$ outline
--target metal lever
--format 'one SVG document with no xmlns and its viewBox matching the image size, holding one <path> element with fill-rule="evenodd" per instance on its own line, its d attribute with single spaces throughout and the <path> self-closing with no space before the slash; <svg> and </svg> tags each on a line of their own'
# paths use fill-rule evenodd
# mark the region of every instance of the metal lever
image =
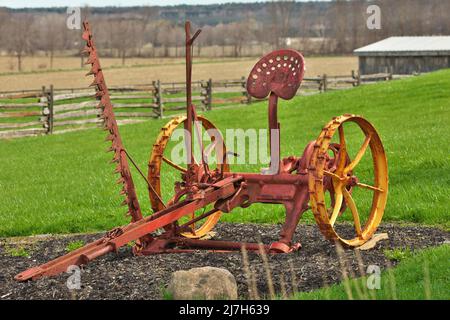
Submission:
<svg viewBox="0 0 450 320">
<path fill-rule="evenodd" d="M 202 30 L 200 29 L 198 29 L 195 33 L 187 42 L 188 45 L 192 45 L 196 38 L 198 37 Z"/>
</svg>

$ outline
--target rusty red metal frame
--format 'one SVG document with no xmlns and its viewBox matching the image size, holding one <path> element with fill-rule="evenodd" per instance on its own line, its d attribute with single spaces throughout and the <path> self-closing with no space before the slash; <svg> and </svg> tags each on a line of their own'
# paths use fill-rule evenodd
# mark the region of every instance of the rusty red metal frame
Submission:
<svg viewBox="0 0 450 320">
<path fill-rule="evenodd" d="M 192 46 L 200 31 L 191 36 L 190 23 L 186 22 L 186 108 L 187 120 L 185 124 L 188 155 L 188 169 L 185 176 L 186 200 L 167 207 L 163 210 L 143 218 L 137 198 L 127 160 L 127 153 L 122 143 L 108 92 L 88 22 L 84 22 L 83 39 L 87 42 L 83 52 L 89 54 L 87 62 L 92 65 L 90 73 L 96 78 L 92 84 L 97 90 L 96 96 L 100 101 L 99 108 L 103 109 L 104 128 L 110 132 L 106 140 L 111 140 L 112 144 L 110 151 L 114 152 L 113 162 L 117 163 L 116 171 L 121 177 L 118 182 L 124 185 L 122 192 L 126 197 L 124 203 L 128 205 L 132 221 L 129 225 L 117 228 L 109 232 L 101 239 L 41 266 L 29 269 L 14 278 L 21 281 L 58 274 L 66 270 L 67 266 L 85 264 L 99 256 L 115 251 L 120 247 L 132 241 L 138 241 L 133 249 L 135 254 L 148 254 L 187 251 L 197 248 L 207 248 L 217 251 L 237 250 L 244 246 L 249 250 L 260 250 L 258 244 L 208 240 L 189 239 L 178 236 L 182 228 L 170 227 L 159 238 L 150 234 L 156 230 L 172 224 L 182 217 L 213 202 L 217 211 L 230 212 L 233 208 L 258 202 L 283 204 L 287 211 L 287 218 L 282 231 L 280 241 L 263 247 L 268 252 L 288 252 L 299 249 L 300 244 L 291 245 L 292 237 L 300 216 L 308 207 L 307 177 L 303 174 L 291 175 L 294 170 L 302 171 L 298 164 L 305 165 L 306 161 L 293 157 L 284 160 L 276 175 L 220 172 L 219 168 L 214 172 L 210 172 L 202 150 L 201 164 L 195 164 L 192 147 L 192 138 L 193 124 L 198 123 L 195 107 L 192 103 L 191 83 L 192 71 Z M 297 52 L 290 50 L 281 50 L 266 56 L 256 65 L 249 78 L 247 86 L 250 94 L 259 98 L 266 97 L 270 92 L 269 107 L 269 128 L 279 130 L 276 111 L 278 96 L 288 99 L 295 95 L 303 76 L 304 64 L 303 57 Z M 280 72 L 274 72 L 270 77 L 270 71 L 260 72 L 266 60 L 281 58 Z M 208 176 L 207 183 L 198 184 L 199 172 Z M 310 154 L 312 148 L 307 148 L 306 157 Z M 278 155 L 272 158 L 279 159 L 279 150 Z M 260 74 L 259 80 L 255 74 Z"/>
<path fill-rule="evenodd" d="M 267 253 L 287 253 L 297 250 L 301 247 L 299 243 L 292 243 L 294 232 L 301 216 L 308 208 L 310 197 L 308 166 L 314 153 L 318 146 L 315 141 L 308 144 L 300 157 L 292 156 L 280 160 L 279 136 L 271 140 L 271 165 L 276 164 L 275 169 L 258 173 L 246 173 L 226 172 L 223 165 L 213 170 L 209 169 L 203 148 L 201 162 L 196 164 L 193 153 L 192 131 L 200 129 L 195 127 L 198 119 L 191 97 L 192 59 L 192 47 L 200 29 L 191 37 L 191 27 L 188 21 L 185 26 L 186 38 L 186 109 L 187 119 L 184 123 L 186 131 L 186 141 L 188 168 L 182 175 L 183 182 L 177 185 L 175 198 L 179 199 L 184 196 L 184 200 L 165 205 L 157 191 L 148 183 L 150 193 L 162 204 L 163 209 L 143 218 L 141 212 L 127 160 L 129 156 L 122 143 L 108 92 L 88 22 L 84 22 L 83 39 L 87 42 L 84 50 L 89 56 L 87 63 L 92 65 L 90 73 L 96 77 L 92 85 L 96 87 L 96 96 L 100 101 L 99 108 L 102 108 L 105 129 L 109 132 L 107 139 L 113 143 L 110 151 L 114 152 L 113 162 L 117 163 L 116 172 L 120 174 L 119 183 L 123 184 L 122 192 L 125 196 L 124 204 L 128 205 L 128 212 L 132 219 L 131 224 L 113 229 L 100 239 L 68 254 L 40 266 L 29 269 L 17 275 L 15 279 L 21 281 L 54 275 L 66 271 L 68 266 L 85 264 L 104 254 L 117 251 L 119 247 L 136 240 L 133 251 L 136 255 L 144 255 L 162 253 L 188 252 L 198 248 L 221 252 L 240 249 L 244 247 L 248 250 L 260 250 L 260 244 L 225 241 L 190 239 L 180 235 L 188 226 L 218 211 L 230 212 L 237 207 L 247 207 L 254 203 L 282 204 L 286 210 L 286 219 L 282 227 L 279 241 L 262 247 Z M 304 75 L 304 58 L 299 52 L 292 50 L 277 50 L 263 57 L 254 67 L 250 73 L 247 83 L 248 93 L 257 98 L 269 98 L 268 114 L 271 133 L 279 131 L 280 127 L 277 117 L 278 98 L 290 99 L 296 94 Z M 177 220 L 211 204 L 215 205 L 213 209 L 181 225 L 177 224 Z M 323 177 L 324 186 L 331 186 L 331 177 Z M 164 230 L 156 235 L 155 230 Z"/>
</svg>

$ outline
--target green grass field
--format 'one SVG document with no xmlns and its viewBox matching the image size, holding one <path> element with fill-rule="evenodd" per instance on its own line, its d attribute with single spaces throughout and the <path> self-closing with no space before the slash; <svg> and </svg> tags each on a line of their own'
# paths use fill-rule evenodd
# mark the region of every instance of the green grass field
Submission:
<svg viewBox="0 0 450 320">
<path fill-rule="evenodd" d="M 388 203 L 383 221 L 397 221 L 438 225 L 446 228 L 450 227 L 447 203 L 450 192 L 450 148 L 447 142 L 450 132 L 450 71 L 446 70 L 413 78 L 364 86 L 349 90 L 296 98 L 290 101 L 281 101 L 279 111 L 281 125 L 282 155 L 301 155 L 306 143 L 316 138 L 325 124 L 334 116 L 346 113 L 353 113 L 362 115 L 375 125 L 382 138 L 388 158 L 390 186 Z M 0 236 L 11 236 L 48 233 L 63 233 L 105 230 L 129 221 L 124 216 L 125 209 L 120 207 L 119 187 L 115 185 L 116 176 L 112 174 L 113 166 L 108 163 L 112 154 L 104 153 L 109 144 L 103 141 L 106 134 L 97 128 L 73 133 L 0 141 Z M 264 102 L 251 105 L 208 112 L 207 116 L 222 130 L 229 128 L 267 128 L 267 108 Z M 122 126 L 121 131 L 125 145 L 140 167 L 146 169 L 152 145 L 161 127 L 168 119 Z M 222 218 L 226 221 L 247 221 L 265 223 L 281 223 L 285 213 L 281 206 L 254 205 L 244 210 L 238 209 Z M 141 205 L 146 213 L 150 212 L 145 182 L 135 174 L 135 180 Z M 235 170 L 259 171 L 260 165 L 241 165 L 231 167 Z M 311 212 L 307 212 L 302 221 L 313 222 Z M 169 184 L 165 183 L 165 191 L 169 191 Z"/>
<path fill-rule="evenodd" d="M 412 257 L 400 262 L 395 268 L 386 270 L 381 273 L 380 283 L 379 287 L 373 286 L 373 290 L 367 289 L 367 283 L 376 284 L 373 274 L 363 277 L 346 280 L 342 283 L 310 292 L 303 292 L 295 294 L 292 298 L 303 300 L 324 300 L 331 299 L 335 300 L 360 299 L 394 300 L 398 299 L 403 300 L 412 300 L 435 299 L 449 300 L 450 282 L 448 268 L 448 264 L 450 257 L 450 249 L 449 245 L 442 245 L 436 248 L 426 249 L 419 252 Z"/>
</svg>

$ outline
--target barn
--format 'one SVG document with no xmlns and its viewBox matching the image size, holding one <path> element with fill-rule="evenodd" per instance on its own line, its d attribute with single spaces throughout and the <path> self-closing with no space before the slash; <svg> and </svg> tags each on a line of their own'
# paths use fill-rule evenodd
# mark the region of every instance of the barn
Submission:
<svg viewBox="0 0 450 320">
<path fill-rule="evenodd" d="M 354 54 L 358 56 L 359 60 L 359 68 L 360 74 L 374 74 L 379 73 L 408 74 L 432 71 L 450 67 L 450 36 L 415 36 L 413 37 L 390 37 L 375 43 L 354 50 Z"/>
</svg>

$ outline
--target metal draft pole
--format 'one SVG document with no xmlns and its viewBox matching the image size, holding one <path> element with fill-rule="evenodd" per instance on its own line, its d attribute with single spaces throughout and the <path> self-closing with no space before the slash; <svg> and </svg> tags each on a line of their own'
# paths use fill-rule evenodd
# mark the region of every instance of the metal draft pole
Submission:
<svg viewBox="0 0 450 320">
<path fill-rule="evenodd" d="M 193 122 L 192 103 L 191 89 L 192 63 L 190 36 L 190 22 L 186 20 L 185 26 L 186 42 L 185 46 L 186 72 L 186 109 L 187 119 L 185 122 L 185 137 L 187 156 L 187 162 L 188 168 L 193 162 L 192 123 Z"/>
<path fill-rule="evenodd" d="M 192 126 L 194 119 L 194 112 L 192 104 L 192 47 L 193 43 L 199 34 L 200 34 L 201 30 L 197 30 L 195 34 L 191 38 L 191 28 L 190 21 L 186 21 L 185 26 L 186 41 L 185 46 L 186 68 L 186 109 L 187 119 L 185 123 L 185 135 L 187 155 L 187 161 L 188 167 L 194 164 Z"/>
</svg>

